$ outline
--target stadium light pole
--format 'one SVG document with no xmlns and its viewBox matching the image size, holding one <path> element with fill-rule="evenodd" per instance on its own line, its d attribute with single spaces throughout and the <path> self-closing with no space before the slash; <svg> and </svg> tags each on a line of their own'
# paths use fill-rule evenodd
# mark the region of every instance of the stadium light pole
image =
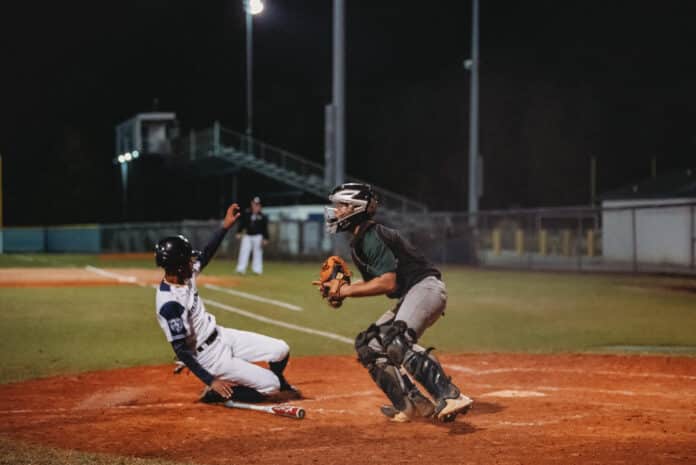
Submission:
<svg viewBox="0 0 696 465">
<path fill-rule="evenodd" d="M 333 5 L 333 81 L 332 85 L 333 97 L 332 105 L 333 125 L 333 153 L 334 161 L 333 172 L 334 178 L 333 185 L 339 185 L 345 181 L 345 18 L 345 0 L 334 0 Z"/>
<path fill-rule="evenodd" d="M 252 17 L 263 12 L 264 6 L 261 0 L 243 0 L 244 9 L 246 14 L 246 121 L 247 151 L 251 151 L 251 140 L 253 133 L 253 55 L 252 30 L 253 24 Z"/>
<path fill-rule="evenodd" d="M 465 67 L 471 72 L 470 95 L 470 136 L 469 159 L 469 189 L 468 202 L 469 224 L 475 226 L 477 222 L 479 187 L 478 182 L 479 173 L 478 162 L 478 155 L 479 149 L 478 145 L 479 127 L 479 75 L 478 71 L 479 63 L 479 0 L 472 0 L 472 44 L 471 59 L 465 62 Z"/>
</svg>

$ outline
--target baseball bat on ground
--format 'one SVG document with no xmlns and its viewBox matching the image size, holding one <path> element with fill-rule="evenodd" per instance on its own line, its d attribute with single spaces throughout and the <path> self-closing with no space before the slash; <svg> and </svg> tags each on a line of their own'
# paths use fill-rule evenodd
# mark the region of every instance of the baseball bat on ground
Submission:
<svg viewBox="0 0 696 465">
<path fill-rule="evenodd" d="M 299 407 L 275 405 L 263 405 L 244 403 L 232 400 L 228 400 L 223 403 L 224 407 L 252 410 L 297 419 L 303 419 L 305 416 L 305 410 Z"/>
</svg>

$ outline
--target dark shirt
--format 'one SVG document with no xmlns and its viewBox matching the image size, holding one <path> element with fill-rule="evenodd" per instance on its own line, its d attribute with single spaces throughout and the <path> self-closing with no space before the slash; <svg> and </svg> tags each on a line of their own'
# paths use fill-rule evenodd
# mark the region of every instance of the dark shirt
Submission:
<svg viewBox="0 0 696 465">
<path fill-rule="evenodd" d="M 391 298 L 402 298 L 412 286 L 429 276 L 433 276 L 440 279 L 441 275 L 438 269 L 431 263 L 407 240 L 396 231 L 371 221 L 362 224 L 358 234 L 351 243 L 351 248 L 353 261 L 360 271 L 365 282 L 389 272 L 396 272 L 397 289 L 387 296 Z"/>
<path fill-rule="evenodd" d="M 266 215 L 261 212 L 252 215 L 251 209 L 247 208 L 241 216 L 239 220 L 239 227 L 238 232 L 243 232 L 244 231 L 249 235 L 253 235 L 262 234 L 264 239 L 269 239 L 268 228 L 268 223 Z"/>
</svg>

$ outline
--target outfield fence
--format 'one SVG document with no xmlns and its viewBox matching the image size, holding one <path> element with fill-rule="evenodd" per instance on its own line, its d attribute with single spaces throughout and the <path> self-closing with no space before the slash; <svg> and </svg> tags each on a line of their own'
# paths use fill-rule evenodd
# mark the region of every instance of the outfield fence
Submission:
<svg viewBox="0 0 696 465">
<path fill-rule="evenodd" d="M 401 228 L 414 242 L 424 246 L 431 258 L 441 263 L 465 263 L 487 266 L 526 269 L 688 273 L 696 273 L 696 202 L 690 199 L 682 201 L 667 200 L 623 201 L 611 201 L 600 207 L 553 208 L 483 211 L 474 216 L 462 213 L 436 212 L 424 215 L 411 215 Z"/>
<path fill-rule="evenodd" d="M 696 201 L 648 201 L 630 204 L 608 201 L 603 208 L 579 207 L 483 211 L 474 216 L 458 212 L 435 212 L 385 215 L 377 218 L 386 224 L 397 228 L 435 262 L 442 264 L 462 264 L 511 268 L 604 271 L 696 273 Z M 195 247 L 201 247 L 221 222 L 217 221 L 199 221 L 132 223 L 23 228 L 4 228 L 4 252 L 44 252 L 137 253 L 150 252 L 158 239 L 168 235 L 183 234 L 190 238 Z M 346 254 L 346 242 L 335 243 L 334 238 L 326 233 L 321 219 L 315 218 L 304 220 L 285 219 L 281 216 L 269 223 L 270 241 L 263 254 L 270 259 L 298 260 L 322 258 L 337 249 Z M 222 256 L 233 257 L 237 254 L 240 242 L 232 231 L 226 238 L 218 251 Z"/>
</svg>

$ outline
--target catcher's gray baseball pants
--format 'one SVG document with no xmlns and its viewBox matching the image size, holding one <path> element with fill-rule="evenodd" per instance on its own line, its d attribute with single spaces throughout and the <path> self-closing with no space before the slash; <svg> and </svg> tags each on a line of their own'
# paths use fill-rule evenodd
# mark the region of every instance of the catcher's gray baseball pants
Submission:
<svg viewBox="0 0 696 465">
<path fill-rule="evenodd" d="M 447 296 L 445 284 L 434 276 L 425 278 L 413 286 L 394 308 L 386 312 L 376 321 L 377 326 L 393 320 L 403 320 L 407 326 L 415 331 L 418 338 L 444 314 L 447 301 Z M 374 350 L 383 351 L 379 341 L 373 339 L 368 345 Z"/>
</svg>

